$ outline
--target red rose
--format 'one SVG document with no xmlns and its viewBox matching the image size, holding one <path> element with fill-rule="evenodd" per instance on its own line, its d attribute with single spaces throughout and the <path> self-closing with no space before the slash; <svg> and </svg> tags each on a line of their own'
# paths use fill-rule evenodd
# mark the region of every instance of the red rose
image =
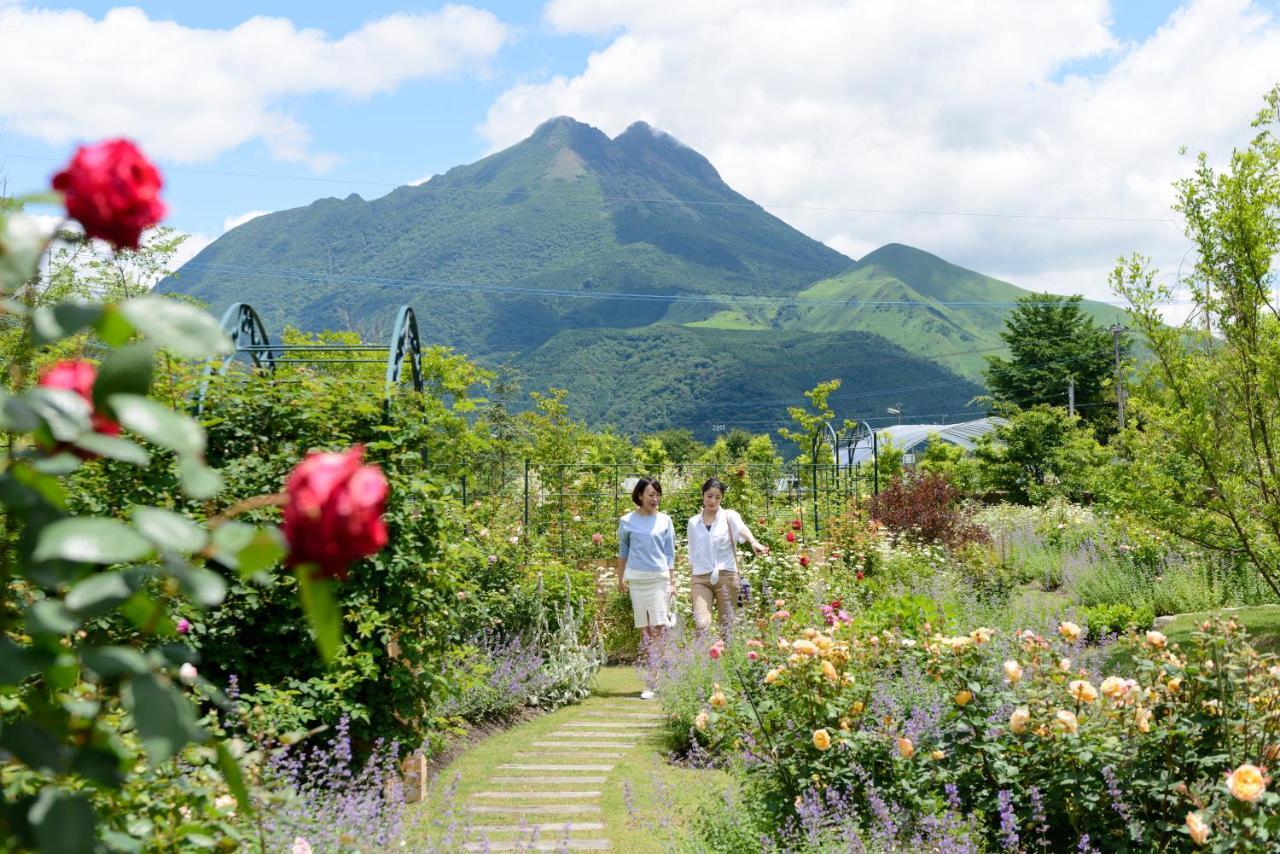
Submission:
<svg viewBox="0 0 1280 854">
<path fill-rule="evenodd" d="M 791 522 L 791 526 L 793 530 L 800 531 L 803 527 L 803 523 L 801 519 L 796 519 Z"/>
<path fill-rule="evenodd" d="M 864 572 L 858 570 L 855 575 L 856 580 L 861 581 L 864 577 Z"/>
<path fill-rule="evenodd" d="M 809 563 L 809 557 L 801 555 L 799 559 L 799 562 L 802 567 L 808 567 Z"/>
<path fill-rule="evenodd" d="M 383 514 L 389 489 L 383 473 L 376 465 L 362 465 L 363 447 L 357 445 L 344 453 L 311 453 L 292 472 L 286 484 L 287 501 L 284 508 L 282 531 L 291 548 L 288 561 L 291 566 L 312 563 L 319 567 L 320 575 L 342 581 L 347 578 L 349 565 L 355 560 L 374 554 L 387 544 L 388 536 Z"/>
<path fill-rule="evenodd" d="M 121 138 L 79 148 L 68 166 L 53 178 L 53 188 L 63 193 L 68 214 L 82 224 L 88 237 L 102 238 L 116 248 L 138 249 L 141 232 L 160 221 L 167 210 L 159 197 L 162 181 L 160 174 L 132 142 Z"/>
<path fill-rule="evenodd" d="M 738 478 L 745 478 L 746 474 L 746 470 L 743 468 L 739 468 L 736 473 Z"/>
<path fill-rule="evenodd" d="M 794 532 L 790 531 L 786 533 L 786 541 L 793 544 L 796 540 L 796 536 Z"/>
<path fill-rule="evenodd" d="M 74 392 L 89 403 L 92 412 L 91 419 L 92 428 L 95 432 L 110 436 L 118 436 L 121 431 L 121 425 L 109 417 L 93 409 L 92 393 L 97 374 L 96 367 L 90 362 L 79 360 L 67 360 L 55 364 L 42 375 L 38 382 L 39 387 L 68 390 Z"/>
</svg>

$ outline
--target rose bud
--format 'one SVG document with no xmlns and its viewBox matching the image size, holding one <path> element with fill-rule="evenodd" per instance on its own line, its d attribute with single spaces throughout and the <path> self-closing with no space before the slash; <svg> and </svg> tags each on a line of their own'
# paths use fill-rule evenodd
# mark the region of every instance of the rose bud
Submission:
<svg viewBox="0 0 1280 854">
<path fill-rule="evenodd" d="M 284 508 L 282 530 L 290 548 L 289 565 L 315 564 L 323 577 L 346 580 L 351 562 L 378 552 L 388 541 L 387 528 L 382 517 L 389 489 L 386 479 L 378 466 L 362 464 L 363 447 L 357 445 L 344 453 L 311 453 L 295 468 L 286 484 L 287 501 Z"/>
<path fill-rule="evenodd" d="M 79 148 L 68 165 L 53 178 L 53 188 L 63 193 L 68 214 L 82 224 L 88 237 L 104 239 L 115 248 L 138 249 L 142 231 L 160 221 L 165 214 L 165 206 L 159 197 L 162 181 L 160 174 L 135 145 L 128 140 L 115 139 Z"/>
</svg>

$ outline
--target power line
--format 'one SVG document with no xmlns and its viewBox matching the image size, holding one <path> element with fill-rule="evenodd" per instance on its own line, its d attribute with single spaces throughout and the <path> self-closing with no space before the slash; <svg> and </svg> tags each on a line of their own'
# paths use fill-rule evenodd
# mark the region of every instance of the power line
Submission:
<svg viewBox="0 0 1280 854">
<path fill-rule="evenodd" d="M 339 284 L 410 288 L 423 291 L 443 291 L 506 294 L 531 297 L 671 303 L 722 304 L 727 300 L 746 301 L 764 304 L 790 304 L 804 306 L 966 308 L 1013 308 L 1019 306 L 1017 301 L 969 300 L 965 301 L 888 300 L 842 299 L 830 300 L 736 293 L 706 294 L 665 294 L 592 291 L 486 284 L 472 282 L 398 278 L 363 275 L 357 276 L 277 269 L 192 260 L 177 271 L 179 281 L 183 270 L 237 273 L 247 276 Z M 1095 303 L 1117 307 L 1127 307 L 1127 301 L 1090 300 Z M 1171 305 L 1186 303 L 1192 300 L 1166 300 L 1154 304 Z M 1062 302 L 1069 302 L 1073 297 L 1061 296 Z"/>
<path fill-rule="evenodd" d="M 1094 222 L 1179 223 L 1177 219 L 1165 217 L 1012 213 L 1002 212 L 783 204 L 762 205 L 749 200 L 738 201 L 604 195 L 583 199 L 582 203 L 593 203 L 599 200 L 643 204 L 668 204 L 686 206 L 759 208 L 871 215 L 894 215 L 1075 222 Z M 164 172 L 219 177 L 251 178 L 257 180 L 278 180 L 351 186 L 360 185 L 395 189 L 417 185 L 360 179 L 343 179 L 273 173 L 259 173 L 166 166 Z M 532 190 L 467 187 L 451 187 L 437 184 L 429 189 L 438 193 L 502 194 L 505 198 L 513 195 L 536 196 Z M 65 158 L 19 154 L 0 152 L 0 157 L 33 161 L 63 163 Z M 576 201 L 562 197 L 556 201 Z"/>
</svg>

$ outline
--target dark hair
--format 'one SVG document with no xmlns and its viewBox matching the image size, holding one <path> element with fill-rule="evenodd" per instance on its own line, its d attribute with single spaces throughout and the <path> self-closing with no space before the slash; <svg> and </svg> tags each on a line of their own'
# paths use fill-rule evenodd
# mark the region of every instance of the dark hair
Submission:
<svg viewBox="0 0 1280 854">
<path fill-rule="evenodd" d="M 639 479 L 632 491 L 632 500 L 635 505 L 639 506 L 641 503 L 641 498 L 647 487 L 652 485 L 660 497 L 662 494 L 662 489 L 657 477 L 646 476 Z"/>
<path fill-rule="evenodd" d="M 722 496 L 726 494 L 727 490 L 726 486 L 722 481 L 715 477 L 710 477 L 702 484 L 701 491 L 704 494 L 713 488 L 718 489 Z"/>
</svg>

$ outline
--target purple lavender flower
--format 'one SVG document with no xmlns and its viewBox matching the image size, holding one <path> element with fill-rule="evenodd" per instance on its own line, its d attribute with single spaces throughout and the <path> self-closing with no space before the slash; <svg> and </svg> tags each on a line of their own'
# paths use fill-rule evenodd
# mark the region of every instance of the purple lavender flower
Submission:
<svg viewBox="0 0 1280 854">
<path fill-rule="evenodd" d="M 1011 792 L 1005 788 L 998 792 L 1001 836 L 1006 850 L 1017 851 L 1020 843 L 1018 832 L 1018 820 L 1013 805 Z"/>
</svg>

